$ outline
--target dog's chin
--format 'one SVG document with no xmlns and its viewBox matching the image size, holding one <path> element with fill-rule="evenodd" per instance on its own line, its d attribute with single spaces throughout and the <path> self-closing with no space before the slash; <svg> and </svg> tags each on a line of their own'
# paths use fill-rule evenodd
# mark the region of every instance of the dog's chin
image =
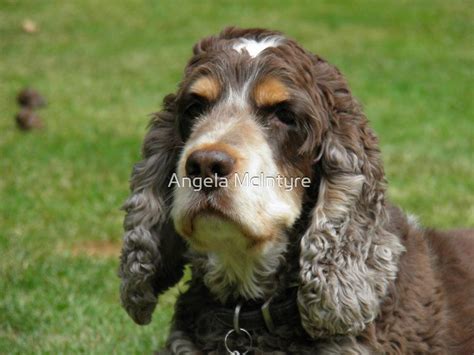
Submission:
<svg viewBox="0 0 474 355">
<path fill-rule="evenodd" d="M 255 247 L 260 244 L 263 238 L 250 233 L 246 227 L 221 211 L 211 208 L 206 208 L 182 219 L 174 224 L 177 230 L 189 243 L 194 250 L 201 252 L 209 252 L 224 253 L 242 251 L 250 251 Z"/>
<path fill-rule="evenodd" d="M 251 239 L 245 233 L 240 225 L 220 213 L 213 211 L 203 211 L 195 216 L 193 222 L 193 231 L 189 239 L 191 246 L 198 251 L 209 252 L 228 252 L 234 250 L 245 250 L 251 246 Z"/>
</svg>

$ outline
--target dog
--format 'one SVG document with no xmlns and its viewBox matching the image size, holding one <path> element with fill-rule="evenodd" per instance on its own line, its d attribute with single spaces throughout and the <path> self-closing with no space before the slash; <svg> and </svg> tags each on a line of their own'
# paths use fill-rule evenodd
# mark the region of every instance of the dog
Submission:
<svg viewBox="0 0 474 355">
<path fill-rule="evenodd" d="M 387 200 L 385 177 L 377 138 L 339 70 L 320 57 L 309 52 L 279 32 L 262 29 L 242 29 L 231 27 L 197 42 L 177 92 L 165 97 L 162 111 L 154 115 L 143 144 L 143 159 L 134 166 L 131 181 L 131 195 L 125 203 L 124 236 L 120 268 L 122 305 L 137 324 L 149 324 L 160 294 L 181 280 L 185 265 L 190 265 L 192 275 L 185 291 L 179 295 L 164 354 L 473 354 L 474 347 L 474 230 L 437 231 L 424 228 Z"/>
</svg>

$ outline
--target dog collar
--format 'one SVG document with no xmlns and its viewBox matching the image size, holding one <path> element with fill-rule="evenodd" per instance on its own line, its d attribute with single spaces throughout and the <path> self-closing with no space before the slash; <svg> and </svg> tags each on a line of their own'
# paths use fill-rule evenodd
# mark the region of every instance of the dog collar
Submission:
<svg viewBox="0 0 474 355">
<path fill-rule="evenodd" d="M 297 287 L 291 289 L 281 301 L 277 302 L 272 296 L 260 306 L 254 306 L 250 309 L 246 309 L 246 305 L 241 303 L 237 304 L 233 309 L 221 307 L 212 311 L 215 320 L 230 328 L 234 329 L 237 333 L 242 328 L 250 331 L 255 330 L 267 329 L 269 332 L 273 332 L 277 327 L 300 324 L 300 317 L 296 299 Z"/>
</svg>

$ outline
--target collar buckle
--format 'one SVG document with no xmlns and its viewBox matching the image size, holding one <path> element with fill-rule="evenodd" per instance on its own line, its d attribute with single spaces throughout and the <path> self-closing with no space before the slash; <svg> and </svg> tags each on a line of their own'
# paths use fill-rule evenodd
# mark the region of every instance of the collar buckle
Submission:
<svg viewBox="0 0 474 355">
<path fill-rule="evenodd" d="M 239 321 L 240 311 L 242 307 L 242 303 L 241 302 L 237 304 L 234 311 L 233 322 L 234 331 L 238 334 L 242 333 L 241 332 L 241 329 L 239 323 Z"/>
<path fill-rule="evenodd" d="M 271 302 L 273 298 L 273 296 L 272 296 L 262 305 L 261 309 L 261 313 L 266 326 L 270 333 L 274 333 L 275 327 L 271 314 L 269 307 Z"/>
</svg>

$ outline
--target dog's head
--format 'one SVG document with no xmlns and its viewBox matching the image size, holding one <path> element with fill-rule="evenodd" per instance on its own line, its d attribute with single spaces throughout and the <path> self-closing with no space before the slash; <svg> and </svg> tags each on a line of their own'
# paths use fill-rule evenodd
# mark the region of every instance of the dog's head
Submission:
<svg viewBox="0 0 474 355">
<path fill-rule="evenodd" d="M 304 223 L 304 233 L 293 239 L 300 243 L 300 266 L 298 303 L 304 327 L 311 336 L 357 333 L 376 316 L 380 297 L 384 295 L 388 282 L 395 277 L 397 258 L 401 248 L 395 237 L 384 230 L 384 176 L 377 140 L 359 106 L 352 96 L 345 80 L 336 68 L 317 56 L 311 54 L 278 32 L 227 28 L 219 36 L 206 38 L 197 43 L 178 91 L 164 99 L 164 110 L 154 117 L 143 147 L 143 160 L 136 165 L 132 177 L 132 195 L 126 203 L 125 236 L 121 268 L 123 305 L 138 324 L 149 322 L 158 294 L 179 280 L 185 262 L 183 254 L 188 245 L 199 253 L 233 253 L 257 258 L 273 248 L 283 254 L 285 243 L 291 242 L 289 236 L 297 224 Z"/>
<path fill-rule="evenodd" d="M 275 33 L 230 30 L 219 37 L 205 40 L 197 45 L 176 99 L 176 103 L 180 110 L 177 121 L 180 138 L 184 144 L 177 163 L 172 215 L 177 232 L 186 238 L 195 249 L 213 251 L 217 248 L 244 247 L 249 251 L 264 247 L 265 243 L 275 239 L 292 226 L 301 213 L 304 190 L 302 178 L 312 176 L 311 166 L 314 155 L 312 151 L 316 146 L 313 132 L 321 132 L 319 122 L 311 119 L 312 109 L 309 87 L 303 89 L 302 77 L 297 77 L 300 70 L 294 67 L 297 57 L 288 46 L 283 37 Z"/>
</svg>

